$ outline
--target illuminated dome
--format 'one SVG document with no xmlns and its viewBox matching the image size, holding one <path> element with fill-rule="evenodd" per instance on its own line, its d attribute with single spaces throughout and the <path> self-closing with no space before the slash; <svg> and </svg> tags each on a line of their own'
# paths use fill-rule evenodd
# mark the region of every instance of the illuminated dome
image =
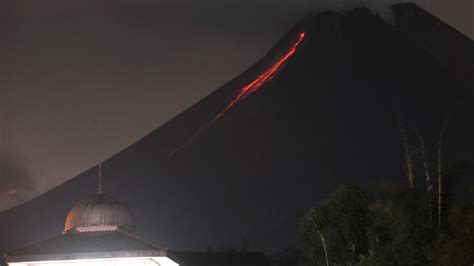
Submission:
<svg viewBox="0 0 474 266">
<path fill-rule="evenodd" d="M 119 229 L 129 231 L 133 231 L 135 227 L 130 209 L 122 202 L 110 196 L 101 193 L 97 193 L 89 198 L 82 200 L 75 204 L 69 212 L 66 219 L 64 230 L 66 232 L 73 230 L 78 232 L 97 231 L 107 231 Z"/>
</svg>

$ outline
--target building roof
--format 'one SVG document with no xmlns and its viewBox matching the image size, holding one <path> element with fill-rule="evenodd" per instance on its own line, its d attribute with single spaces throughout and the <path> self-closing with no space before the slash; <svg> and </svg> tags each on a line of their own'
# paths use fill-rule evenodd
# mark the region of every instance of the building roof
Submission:
<svg viewBox="0 0 474 266">
<path fill-rule="evenodd" d="M 100 258 L 126 257 L 147 256 L 166 256 L 166 250 L 162 248 L 141 240 L 121 230 L 98 232 L 89 232 L 77 233 L 73 232 L 65 233 L 47 240 L 39 242 L 11 252 L 7 252 L 6 256 L 7 262 L 19 262 L 45 260 L 64 260 L 77 259 Z"/>
<path fill-rule="evenodd" d="M 185 252 L 170 252 L 170 256 L 182 266 L 270 266 L 270 263 L 266 257 L 262 252 L 246 252 L 228 251 L 220 252 L 208 251 L 204 252 L 190 251 Z"/>
<path fill-rule="evenodd" d="M 80 228 L 85 228 L 101 226 L 115 226 L 123 230 L 132 231 L 135 227 L 131 211 L 124 203 L 108 195 L 107 195 L 100 192 L 76 203 L 68 213 L 65 224 L 64 231 L 68 231 Z"/>
</svg>

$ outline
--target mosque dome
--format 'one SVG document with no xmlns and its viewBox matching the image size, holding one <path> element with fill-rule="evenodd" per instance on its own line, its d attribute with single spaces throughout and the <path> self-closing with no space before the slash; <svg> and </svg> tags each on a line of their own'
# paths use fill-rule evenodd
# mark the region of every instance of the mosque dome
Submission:
<svg viewBox="0 0 474 266">
<path fill-rule="evenodd" d="M 133 231 L 135 228 L 131 211 L 124 203 L 108 195 L 102 193 L 98 193 L 76 203 L 69 212 L 67 216 L 64 228 L 64 232 L 73 231 L 81 232 L 86 231 L 106 231 L 119 229 L 129 231 Z"/>
</svg>

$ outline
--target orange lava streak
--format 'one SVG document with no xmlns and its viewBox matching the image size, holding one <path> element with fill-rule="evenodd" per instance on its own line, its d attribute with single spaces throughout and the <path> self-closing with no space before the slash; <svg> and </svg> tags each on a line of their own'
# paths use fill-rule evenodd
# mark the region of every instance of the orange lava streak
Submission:
<svg viewBox="0 0 474 266">
<path fill-rule="evenodd" d="M 263 84 L 272 79 L 285 62 L 287 62 L 294 53 L 295 53 L 298 46 L 305 38 L 305 32 L 301 32 L 297 40 L 293 45 L 289 51 L 281 58 L 270 68 L 265 72 L 259 76 L 253 81 L 249 84 L 244 87 L 233 99 L 214 119 L 211 123 L 215 122 L 217 120 L 221 117 L 238 102 L 245 98 L 245 97 L 259 89 Z"/>
<path fill-rule="evenodd" d="M 301 32 L 297 40 L 293 45 L 289 51 L 267 70 L 263 74 L 259 75 L 256 79 L 249 84 L 242 88 L 240 92 L 235 96 L 229 104 L 208 123 L 200 128 L 194 135 L 179 147 L 167 155 L 172 156 L 178 152 L 182 149 L 194 142 L 197 138 L 207 127 L 211 125 L 215 122 L 220 118 L 237 103 L 242 100 L 250 94 L 254 92 L 267 82 L 272 79 L 275 75 L 282 67 L 291 57 L 295 52 L 300 43 L 304 40 L 305 36 L 305 32 Z"/>
</svg>

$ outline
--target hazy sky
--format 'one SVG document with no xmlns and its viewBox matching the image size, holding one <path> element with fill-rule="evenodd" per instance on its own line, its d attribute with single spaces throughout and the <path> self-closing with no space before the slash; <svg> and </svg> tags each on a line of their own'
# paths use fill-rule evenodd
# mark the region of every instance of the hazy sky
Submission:
<svg viewBox="0 0 474 266">
<path fill-rule="evenodd" d="M 257 60 L 296 22 L 310 10 L 365 5 L 366 1 L 259 0 L 255 1 L 211 0 L 118 0 L 114 1 L 94 0 L 69 1 L 55 0 L 4 0 L 0 5 L 0 153 L 0 210 L 17 204 L 65 181 L 130 145 L 244 70 Z M 473 37 L 473 0 L 431 1 L 424 0 L 418 3 L 467 35 Z M 371 1 L 377 3 L 377 10 L 383 12 L 381 1 Z M 385 5 L 395 1 L 383 1 Z"/>
</svg>

